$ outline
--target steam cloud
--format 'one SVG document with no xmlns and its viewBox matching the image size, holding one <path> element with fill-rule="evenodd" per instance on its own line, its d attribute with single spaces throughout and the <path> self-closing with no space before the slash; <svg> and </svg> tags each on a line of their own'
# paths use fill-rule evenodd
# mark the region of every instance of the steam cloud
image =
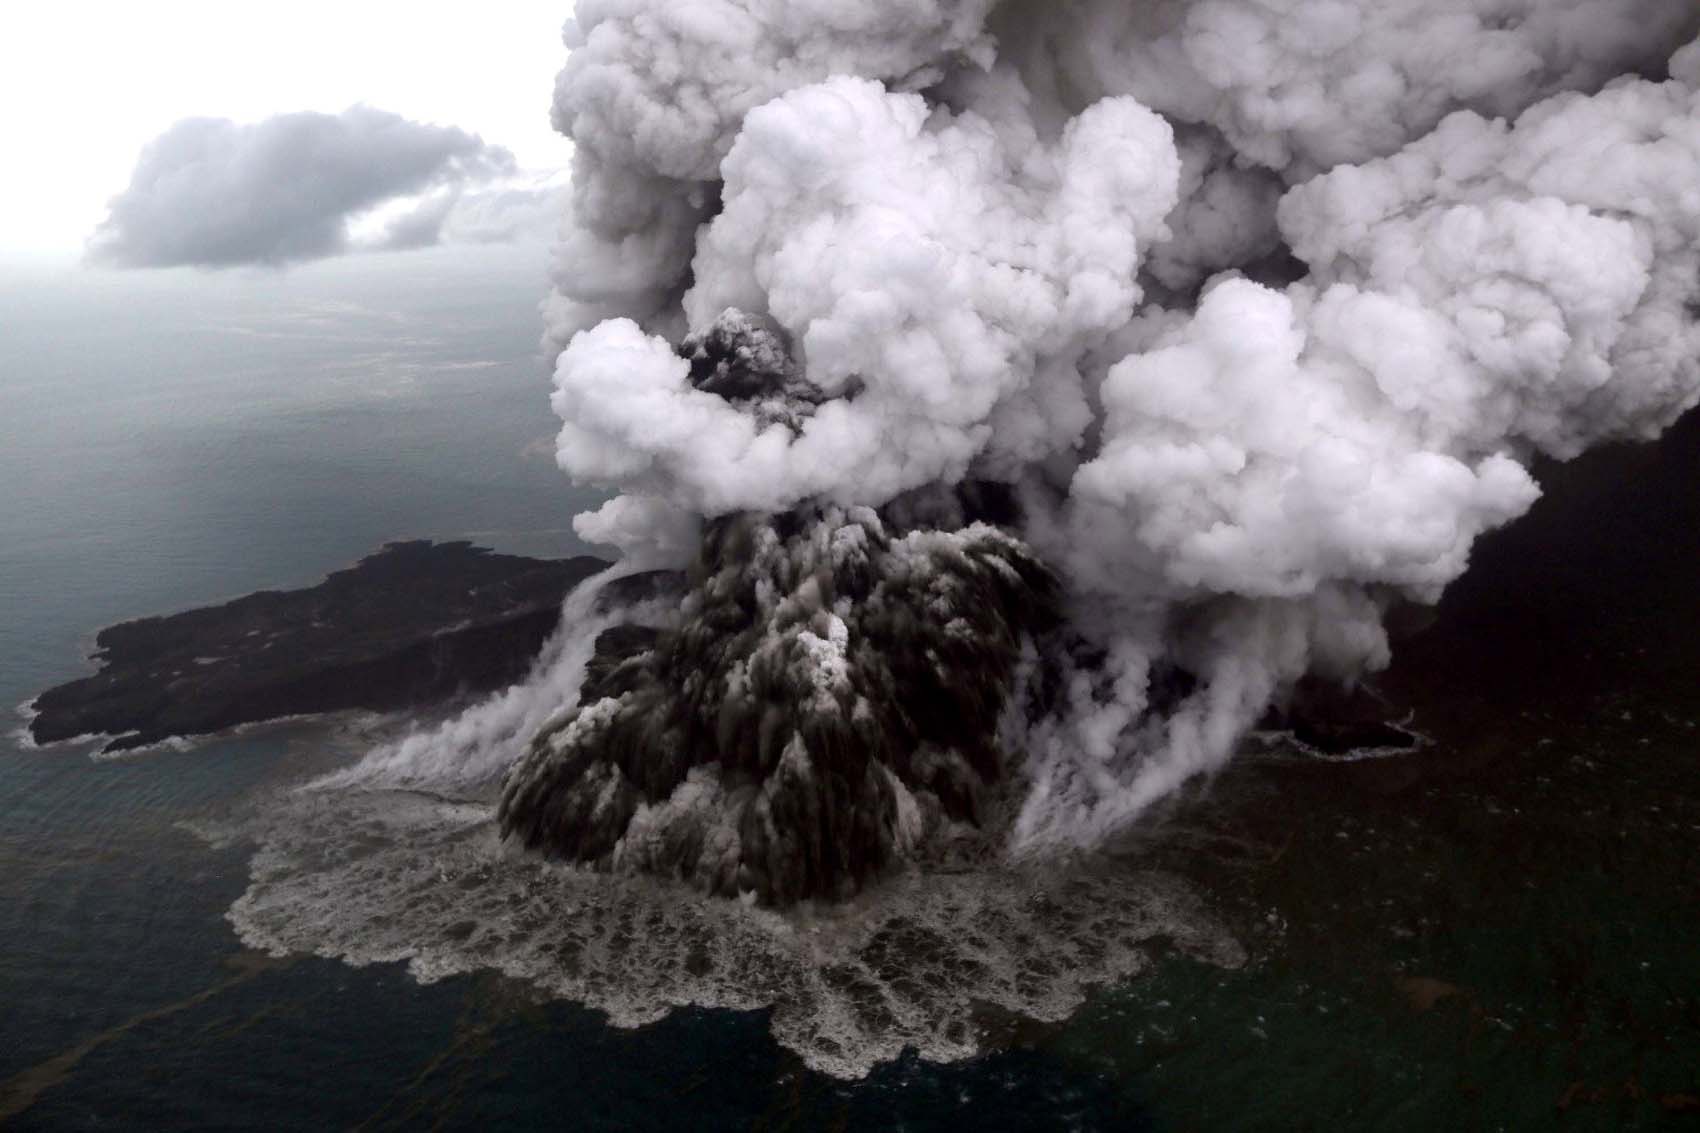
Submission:
<svg viewBox="0 0 1700 1133">
<path fill-rule="evenodd" d="M 1022 655 L 1022 637 L 1049 619 L 1050 576 L 1017 540 L 982 522 L 949 534 L 923 529 L 897 535 L 869 508 L 827 509 L 822 514 L 788 513 L 776 521 L 739 516 L 716 520 L 706 533 L 682 631 L 657 634 L 654 644 L 580 694 L 584 708 L 544 729 L 506 783 L 501 820 L 526 842 L 590 861 L 686 877 L 711 893 L 783 903 L 813 895 L 845 896 L 943 822 L 977 822 L 984 788 L 1000 779 L 1001 760 L 990 735 Z"/>
<path fill-rule="evenodd" d="M 1478 536 L 1523 514 L 1539 493 L 1527 467 L 1537 454 L 1566 459 L 1603 440 L 1653 438 L 1700 397 L 1700 42 L 1700 13 L 1689 0 L 580 0 L 553 117 L 576 144 L 572 198 L 546 313 L 565 471 L 621 493 L 577 528 L 644 561 L 694 562 L 690 598 L 626 684 L 602 689 L 546 729 L 507 777 L 505 828 L 572 858 L 678 872 L 709 888 L 777 899 L 838 890 L 855 865 L 797 884 L 737 864 L 775 782 L 800 776 L 830 796 L 843 744 L 866 720 L 989 678 L 1001 693 L 945 738 L 891 727 L 863 747 L 941 745 L 965 756 L 995 745 L 1017 790 L 1006 834 L 1014 850 L 1093 844 L 1191 776 L 1219 767 L 1261 715 L 1307 673 L 1350 683 L 1389 661 L 1382 616 L 1394 601 L 1433 602 L 1465 568 Z M 908 642 L 878 639 L 868 607 L 884 564 L 850 590 L 825 588 L 817 561 L 773 567 L 780 528 L 818 550 L 849 529 L 880 540 L 893 511 L 991 484 L 1013 501 L 998 556 L 1036 603 L 1059 581 L 1060 627 L 916 606 Z M 896 820 L 896 799 L 922 789 L 906 755 L 870 757 L 893 781 L 866 779 L 882 831 L 867 861 L 906 856 L 929 836 Z M 892 527 L 932 546 L 984 536 L 975 515 L 934 513 Z M 962 582 L 959 562 L 900 556 L 920 591 Z M 1024 656 L 933 650 L 930 638 L 954 632 L 980 642 L 1022 638 Z M 904 662 L 844 666 L 846 656 L 925 656 L 932 675 L 881 685 Z M 762 640 L 801 672 L 763 685 L 750 676 Z M 727 530 L 769 531 L 730 553 Z M 794 827 L 836 811 L 801 806 Z M 960 818 L 934 806 L 921 828 Z"/>
<path fill-rule="evenodd" d="M 498 179 L 512 181 L 516 172 L 512 154 L 460 129 L 419 123 L 360 105 L 336 115 L 307 112 L 278 115 L 250 125 L 210 117 L 179 120 L 144 149 L 128 187 L 110 202 L 109 215 L 90 239 L 90 258 L 119 267 L 278 265 L 333 256 L 357 248 L 410 248 L 436 244 L 448 236 L 477 241 L 506 239 L 524 224 L 525 215 L 554 202 L 553 187 L 523 183 L 476 189 Z M 419 196 L 370 238 L 351 237 L 350 224 L 378 206 Z"/>
</svg>

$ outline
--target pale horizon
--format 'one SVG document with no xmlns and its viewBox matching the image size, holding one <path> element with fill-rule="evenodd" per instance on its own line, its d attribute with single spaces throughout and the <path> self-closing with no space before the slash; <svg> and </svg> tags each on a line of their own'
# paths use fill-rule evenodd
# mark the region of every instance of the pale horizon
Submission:
<svg viewBox="0 0 1700 1133">
<path fill-rule="evenodd" d="M 0 22 L 0 113 L 15 148 L 52 169 L 11 176 L 0 193 L 0 266 L 75 266 L 113 198 L 125 190 L 144 146 L 186 118 L 222 118 L 248 126 L 275 116 L 309 111 L 335 115 L 362 105 L 427 125 L 458 128 L 512 153 L 520 169 L 536 174 L 564 170 L 572 148 L 548 123 L 552 83 L 566 55 L 559 33 L 568 11 L 560 4 L 530 1 L 492 6 L 478 13 L 436 5 L 408 5 L 388 0 L 351 6 L 304 0 L 283 19 L 269 18 L 263 9 L 190 0 L 174 0 L 146 7 L 101 3 L 11 7 Z"/>
</svg>

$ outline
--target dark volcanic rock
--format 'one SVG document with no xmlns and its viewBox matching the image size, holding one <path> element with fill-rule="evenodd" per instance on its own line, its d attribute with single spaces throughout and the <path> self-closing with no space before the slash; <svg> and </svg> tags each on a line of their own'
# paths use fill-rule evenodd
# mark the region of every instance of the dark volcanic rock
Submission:
<svg viewBox="0 0 1700 1133">
<path fill-rule="evenodd" d="M 595 601 L 595 610 L 599 613 L 622 612 L 646 602 L 663 599 L 674 601 L 684 598 L 688 584 L 685 574 L 680 571 L 656 570 L 632 574 L 610 580 L 604 584 Z"/>
<path fill-rule="evenodd" d="M 51 689 L 35 699 L 30 730 L 36 742 L 47 743 L 89 734 L 115 735 L 106 750 L 118 750 L 280 717 L 348 709 L 393 710 L 462 693 L 490 690 L 518 679 L 558 621 L 562 599 L 573 586 L 608 565 L 592 556 L 550 561 L 496 554 L 464 543 L 397 542 L 307 590 L 258 592 L 222 605 L 113 625 L 96 636 L 99 673 Z"/>
<path fill-rule="evenodd" d="M 1003 775 L 998 723 L 1022 679 L 1024 654 L 1056 624 L 1057 579 L 1035 553 L 1005 528 L 1019 517 L 1013 490 L 969 483 L 954 489 L 923 489 L 875 510 L 814 501 L 780 514 L 725 514 L 705 521 L 697 554 L 685 576 L 652 575 L 625 582 L 631 593 L 603 593 L 603 613 L 660 594 L 678 594 L 677 617 L 658 630 L 630 624 L 607 630 L 596 643 L 578 703 L 546 724 L 505 777 L 498 816 L 502 832 L 531 848 L 576 862 L 678 877 L 714 894 L 749 895 L 769 904 L 848 896 L 894 862 L 913 856 L 938 833 L 980 824 L 983 802 Z M 765 429 L 801 430 L 823 402 L 780 329 L 769 321 L 730 308 L 708 329 L 679 347 L 698 395 L 718 397 Z"/>
<path fill-rule="evenodd" d="M 586 672 L 580 690 L 580 703 L 589 704 L 605 698 L 618 697 L 635 690 L 640 682 L 642 673 L 641 662 L 655 648 L 661 637 L 661 630 L 641 625 L 623 624 L 606 629 L 597 637 L 593 655 L 586 665 Z"/>
<path fill-rule="evenodd" d="M 736 515 L 709 522 L 675 623 L 659 630 L 623 624 L 601 634 L 576 708 L 545 728 L 505 780 L 499 818 L 504 832 L 535 849 L 576 861 L 678 877 L 714 894 L 752 894 L 766 904 L 846 896 L 936 832 L 980 821 L 981 794 L 1000 779 L 1004 760 L 995 735 L 1027 640 L 1054 622 L 1055 578 L 1018 539 L 986 523 L 905 531 L 868 509 L 824 507 L 777 515 Z"/>
</svg>

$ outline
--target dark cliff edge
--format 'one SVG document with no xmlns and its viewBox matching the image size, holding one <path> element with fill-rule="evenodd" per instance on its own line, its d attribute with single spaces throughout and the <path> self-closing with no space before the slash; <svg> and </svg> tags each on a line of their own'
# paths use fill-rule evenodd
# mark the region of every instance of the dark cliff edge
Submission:
<svg viewBox="0 0 1700 1133">
<path fill-rule="evenodd" d="M 105 751 L 117 751 L 284 717 L 354 709 L 390 711 L 499 688 L 520 678 L 558 622 L 562 599 L 575 585 L 609 565 L 591 556 L 549 561 L 495 553 L 464 543 L 396 542 L 307 590 L 257 592 L 222 605 L 121 623 L 99 631 L 93 658 L 100 671 L 43 692 L 30 706 L 32 739 L 43 744 L 91 735 L 109 736 Z"/>
</svg>

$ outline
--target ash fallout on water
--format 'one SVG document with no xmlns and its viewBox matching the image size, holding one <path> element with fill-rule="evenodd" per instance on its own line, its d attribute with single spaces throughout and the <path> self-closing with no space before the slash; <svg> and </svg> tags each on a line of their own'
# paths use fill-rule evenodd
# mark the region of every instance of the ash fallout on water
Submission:
<svg viewBox="0 0 1700 1133">
<path fill-rule="evenodd" d="M 500 710 L 525 730 L 456 721 L 441 744 L 502 745 L 502 828 L 529 848 L 609 868 L 657 872 L 771 903 L 850 893 L 890 866 L 967 838 L 1006 854 L 1094 846 L 1192 776 L 1212 771 L 1302 679 L 1351 685 L 1389 662 L 1384 617 L 1395 604 L 1431 603 L 1466 569 L 1475 539 L 1523 514 L 1540 493 L 1529 467 L 1606 441 L 1654 438 L 1700 396 L 1700 10 L 1685 0 L 885 0 L 583 0 L 569 25 L 553 120 L 575 145 L 575 173 L 546 314 L 564 471 L 619 494 L 576 527 L 642 566 L 684 569 L 683 599 L 604 641 L 585 691 L 545 667 Z"/>
</svg>

